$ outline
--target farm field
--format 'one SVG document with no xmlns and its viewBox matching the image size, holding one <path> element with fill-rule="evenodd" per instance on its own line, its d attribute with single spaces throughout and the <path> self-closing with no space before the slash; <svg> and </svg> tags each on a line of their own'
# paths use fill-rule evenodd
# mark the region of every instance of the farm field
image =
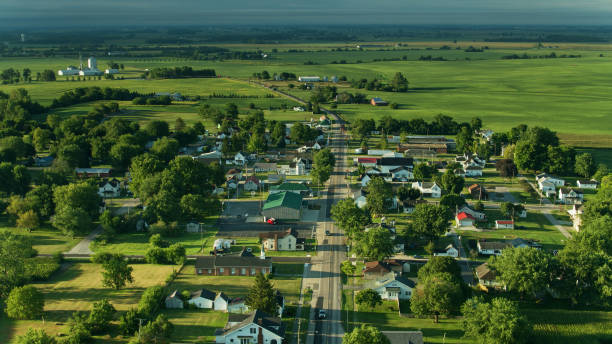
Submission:
<svg viewBox="0 0 612 344">
<path fill-rule="evenodd" d="M 47 333 L 54 334 L 63 331 L 63 324 L 74 311 L 90 311 L 92 302 L 107 298 L 118 311 L 125 311 L 131 307 L 135 307 L 144 289 L 150 286 L 163 284 L 165 280 L 175 267 L 171 266 L 140 264 L 132 264 L 133 270 L 134 283 L 118 291 L 102 286 L 101 279 L 101 270 L 99 265 L 90 263 L 74 263 L 56 274 L 47 281 L 33 284 L 43 292 L 45 300 L 45 321 L 39 320 L 19 321 L 9 320 L 5 317 L 0 318 L 0 329 L 6 329 L 0 332 L 0 343 L 8 343 L 17 336 L 22 334 L 29 328 L 44 328 Z M 99 343 L 106 343 L 108 338 L 100 339 Z"/>
</svg>

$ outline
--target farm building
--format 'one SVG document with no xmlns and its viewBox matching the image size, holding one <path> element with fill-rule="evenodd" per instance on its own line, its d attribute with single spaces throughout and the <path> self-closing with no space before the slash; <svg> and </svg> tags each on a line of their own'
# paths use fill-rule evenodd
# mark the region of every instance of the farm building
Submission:
<svg viewBox="0 0 612 344">
<path fill-rule="evenodd" d="M 512 220 L 496 220 L 495 223 L 496 229 L 514 229 L 514 221 Z"/>
<path fill-rule="evenodd" d="M 262 213 L 265 218 L 273 218 L 281 220 L 299 220 L 301 216 L 302 196 L 298 193 L 283 191 L 285 192 L 270 193 L 263 207 Z"/>
<path fill-rule="evenodd" d="M 597 188 L 598 182 L 595 180 L 577 180 L 577 185 L 579 188 L 588 189 L 595 189 Z"/>
<path fill-rule="evenodd" d="M 378 97 L 375 97 L 371 99 L 370 104 L 373 106 L 384 106 L 388 105 L 388 102 L 385 101 Z"/>
<path fill-rule="evenodd" d="M 321 80 L 321 78 L 317 76 L 300 76 L 298 79 L 299 82 L 320 82 Z"/>
</svg>

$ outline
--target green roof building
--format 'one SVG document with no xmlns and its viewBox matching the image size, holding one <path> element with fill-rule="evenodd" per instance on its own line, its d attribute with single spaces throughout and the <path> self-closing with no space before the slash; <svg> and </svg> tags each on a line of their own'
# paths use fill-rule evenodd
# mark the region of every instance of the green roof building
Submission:
<svg viewBox="0 0 612 344">
<path fill-rule="evenodd" d="M 309 188 L 305 185 L 306 184 L 285 182 L 281 184 L 276 186 L 271 186 L 269 190 L 271 195 L 272 194 L 283 192 L 290 192 L 302 195 L 306 194 L 310 191 Z"/>
<path fill-rule="evenodd" d="M 270 193 L 263 207 L 262 214 L 267 218 L 274 218 L 278 220 L 299 220 L 301 217 L 302 197 L 299 193 L 289 192 L 284 192 Z"/>
</svg>

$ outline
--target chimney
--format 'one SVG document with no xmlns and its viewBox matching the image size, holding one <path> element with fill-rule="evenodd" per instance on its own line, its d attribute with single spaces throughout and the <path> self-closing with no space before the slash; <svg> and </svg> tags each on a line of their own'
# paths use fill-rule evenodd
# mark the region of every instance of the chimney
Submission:
<svg viewBox="0 0 612 344">
<path fill-rule="evenodd" d="M 262 327 L 260 327 L 259 326 L 259 331 L 257 340 L 258 344 L 264 344 L 264 339 L 262 331 Z M 260 317 L 258 320 L 258 324 L 261 326 L 262 324 L 262 320 Z"/>
</svg>

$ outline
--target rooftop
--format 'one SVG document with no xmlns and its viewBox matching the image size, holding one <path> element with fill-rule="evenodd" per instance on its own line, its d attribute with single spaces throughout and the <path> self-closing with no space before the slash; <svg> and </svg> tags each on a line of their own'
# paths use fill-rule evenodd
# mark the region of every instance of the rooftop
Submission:
<svg viewBox="0 0 612 344">
<path fill-rule="evenodd" d="M 274 193 L 269 195 L 262 209 L 265 210 L 282 206 L 298 210 L 301 209 L 302 197 L 296 193 L 283 191 L 285 192 Z"/>
</svg>

